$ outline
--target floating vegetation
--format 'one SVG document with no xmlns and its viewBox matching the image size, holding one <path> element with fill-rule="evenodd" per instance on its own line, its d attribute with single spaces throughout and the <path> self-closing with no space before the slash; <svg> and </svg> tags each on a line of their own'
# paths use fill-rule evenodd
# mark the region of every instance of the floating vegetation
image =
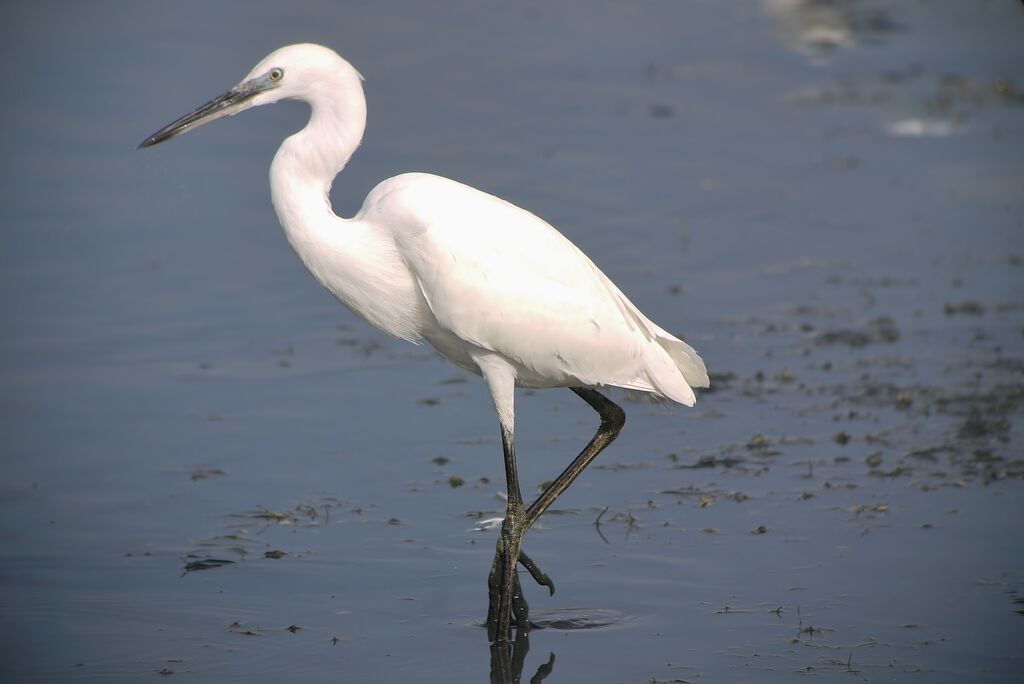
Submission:
<svg viewBox="0 0 1024 684">
<path fill-rule="evenodd" d="M 189 554 L 184 558 L 183 575 L 188 573 L 205 570 L 217 569 L 236 562 L 231 560 L 210 557 L 198 558 L 192 554 Z"/>
</svg>

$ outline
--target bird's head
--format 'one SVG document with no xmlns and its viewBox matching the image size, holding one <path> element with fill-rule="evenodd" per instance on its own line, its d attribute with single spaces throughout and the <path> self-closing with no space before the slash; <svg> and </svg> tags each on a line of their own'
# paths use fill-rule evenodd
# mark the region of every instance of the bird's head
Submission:
<svg viewBox="0 0 1024 684">
<path fill-rule="evenodd" d="M 263 59 L 235 86 L 223 94 L 169 124 L 147 138 L 140 144 L 139 148 L 152 146 L 217 119 L 236 114 L 252 107 L 273 103 L 285 99 L 314 101 L 319 90 L 328 89 L 360 88 L 361 74 L 330 48 L 314 44 L 297 44 L 279 48 Z"/>
</svg>

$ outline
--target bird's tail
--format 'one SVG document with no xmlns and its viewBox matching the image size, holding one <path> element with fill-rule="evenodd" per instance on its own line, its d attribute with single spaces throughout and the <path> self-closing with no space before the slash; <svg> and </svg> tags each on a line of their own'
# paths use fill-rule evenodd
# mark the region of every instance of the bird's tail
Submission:
<svg viewBox="0 0 1024 684">
<path fill-rule="evenodd" d="M 649 319 L 602 273 L 595 266 L 594 270 L 613 296 L 624 316 L 641 329 L 649 342 L 657 342 L 647 346 L 647 380 L 657 393 L 684 405 L 692 406 L 697 402 L 692 387 L 710 387 L 710 381 L 706 367 L 701 357 L 693 347 L 669 333 Z"/>
<path fill-rule="evenodd" d="M 710 384 L 704 363 L 696 351 L 686 343 L 662 331 L 654 340 L 657 344 L 648 348 L 646 375 L 651 385 L 657 393 L 679 403 L 692 407 L 697 400 L 692 387 L 706 387 Z"/>
<path fill-rule="evenodd" d="M 710 386 L 709 376 L 705 364 L 696 350 L 688 344 L 666 333 L 664 336 L 657 336 L 656 339 L 659 344 L 668 354 L 685 380 L 691 387 L 704 388 Z"/>
</svg>

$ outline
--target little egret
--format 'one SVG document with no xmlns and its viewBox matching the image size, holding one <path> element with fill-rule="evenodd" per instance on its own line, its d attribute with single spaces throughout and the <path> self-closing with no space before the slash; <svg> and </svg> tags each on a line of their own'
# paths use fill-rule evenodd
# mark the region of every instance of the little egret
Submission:
<svg viewBox="0 0 1024 684">
<path fill-rule="evenodd" d="M 330 186 L 361 142 L 366 122 L 366 103 L 359 72 L 330 48 L 301 43 L 280 48 L 258 63 L 237 86 L 146 138 L 138 147 L 149 147 L 221 117 L 285 99 L 304 101 L 312 110 L 306 127 L 284 140 L 269 167 L 272 202 L 289 243 L 318 282 L 357 315 L 388 334 L 416 343 L 428 342 L 447 360 L 484 378 L 499 419 L 506 477 L 507 507 L 488 581 L 489 593 L 488 630 L 491 641 L 507 641 L 513 620 L 520 631 L 529 629 L 528 610 L 515 569 L 519 563 L 553 594 L 554 583 L 521 551 L 522 536 L 599 453 L 617 437 L 625 421 L 622 409 L 595 389 L 606 385 L 647 392 L 691 407 L 696 402 L 692 388 L 710 385 L 705 365 L 695 350 L 646 318 L 586 255 L 548 223 L 519 207 L 447 178 L 421 173 L 407 173 L 383 181 L 370 192 L 358 214 L 349 220 L 334 215 L 329 199 Z M 600 414 L 600 427 L 585 448 L 528 508 L 524 504 L 518 480 L 514 443 L 514 387 L 568 387 Z"/>
</svg>

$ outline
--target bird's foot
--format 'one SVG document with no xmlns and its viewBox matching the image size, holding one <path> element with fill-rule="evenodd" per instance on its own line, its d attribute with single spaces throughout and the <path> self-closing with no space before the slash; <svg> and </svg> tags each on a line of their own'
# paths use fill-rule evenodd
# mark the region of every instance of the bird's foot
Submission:
<svg viewBox="0 0 1024 684">
<path fill-rule="evenodd" d="M 532 577 L 539 585 L 547 587 L 549 591 L 549 597 L 555 593 L 555 586 L 553 581 L 546 573 L 542 572 L 536 564 L 520 549 L 519 562 L 529 572 Z"/>
<path fill-rule="evenodd" d="M 518 633 L 526 634 L 532 626 L 529 620 L 529 606 L 523 594 L 516 567 L 520 563 L 537 583 L 548 588 L 550 596 L 554 594 L 555 588 L 553 580 L 537 566 L 535 562 L 521 550 L 522 531 L 516 530 L 514 525 L 504 526 L 498 541 L 494 561 L 488 578 L 489 604 L 487 623 L 489 640 L 502 642 L 510 639 L 513 624 Z"/>
</svg>

